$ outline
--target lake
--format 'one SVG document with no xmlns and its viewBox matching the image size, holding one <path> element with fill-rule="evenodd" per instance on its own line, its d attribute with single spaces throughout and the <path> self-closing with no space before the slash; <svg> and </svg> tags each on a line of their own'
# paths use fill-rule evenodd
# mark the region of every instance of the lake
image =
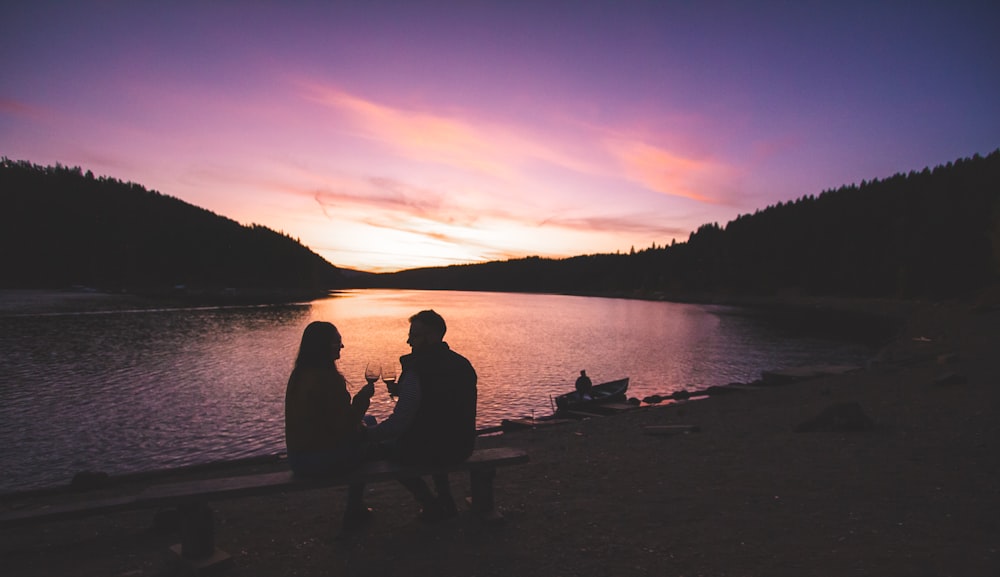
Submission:
<svg viewBox="0 0 1000 577">
<path fill-rule="evenodd" d="M 341 330 L 345 345 L 339 365 L 353 392 L 364 384 L 364 367 L 369 360 L 398 366 L 398 357 L 407 353 L 408 316 L 432 307 L 448 322 L 447 343 L 471 361 L 479 374 L 479 427 L 497 426 L 504 418 L 550 415 L 554 396 L 571 390 L 580 370 L 585 368 L 595 383 L 630 376 L 630 398 L 756 380 L 764 370 L 811 364 L 864 364 L 874 352 L 873 344 L 811 331 L 806 334 L 770 317 L 731 307 L 560 295 L 435 291 L 358 290 L 307 303 L 275 306 L 207 307 L 50 314 L 6 314 L 0 318 L 0 492 L 65 484 L 76 471 L 87 470 L 119 474 L 283 452 L 283 393 L 304 326 L 317 319 L 333 322 Z M 393 403 L 381 382 L 370 411 L 380 419 L 391 413 Z"/>
</svg>

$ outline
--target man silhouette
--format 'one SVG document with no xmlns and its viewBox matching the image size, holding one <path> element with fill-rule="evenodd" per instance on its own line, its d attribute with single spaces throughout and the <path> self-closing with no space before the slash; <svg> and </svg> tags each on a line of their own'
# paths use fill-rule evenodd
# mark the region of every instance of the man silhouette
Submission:
<svg viewBox="0 0 1000 577">
<path fill-rule="evenodd" d="M 580 370 L 580 376 L 576 379 L 575 388 L 580 399 L 587 399 L 591 398 L 592 382 L 590 378 L 586 374 L 586 370 Z"/>
<path fill-rule="evenodd" d="M 392 459 L 411 464 L 442 465 L 464 461 L 473 451 L 476 435 L 477 375 L 470 362 L 463 356 L 451 350 L 443 338 L 447 329 L 444 319 L 433 310 L 424 310 L 409 318 L 410 326 L 407 341 L 413 352 L 400 358 L 402 369 L 399 380 L 399 398 L 392 414 L 382 423 L 368 430 L 367 436 L 370 441 L 385 443 Z M 412 492 L 422 507 L 420 519 L 425 522 L 435 522 L 457 516 L 457 511 L 447 474 L 435 474 L 433 478 L 436 495 L 430 491 L 423 479 L 416 477 L 400 479 L 401 483 Z"/>
</svg>

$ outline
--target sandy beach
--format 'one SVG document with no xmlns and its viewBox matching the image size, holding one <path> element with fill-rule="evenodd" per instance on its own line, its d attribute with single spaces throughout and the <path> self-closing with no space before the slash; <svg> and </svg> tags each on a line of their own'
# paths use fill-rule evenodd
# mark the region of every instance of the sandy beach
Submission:
<svg viewBox="0 0 1000 577">
<path fill-rule="evenodd" d="M 479 446 L 521 446 L 530 453 L 531 463 L 499 470 L 495 498 L 507 522 L 487 527 L 464 509 L 458 519 L 427 527 L 416 520 L 417 506 L 401 487 L 391 482 L 368 487 L 368 501 L 377 511 L 374 521 L 353 540 L 335 541 L 346 492 L 332 489 L 214 503 L 217 545 L 234 557 L 223 574 L 235 576 L 320 575 L 552 576 L 573 575 L 726 576 L 991 576 L 1000 574 L 1000 494 L 996 480 L 1000 471 L 1000 356 L 1000 303 L 995 296 L 954 303 L 923 304 L 914 308 L 899 336 L 864 370 L 679 403 L 642 408 L 622 414 L 478 438 Z M 0 530 L 0 562 L 5 576 L 104 575 L 128 577 L 182 574 L 166 550 L 179 539 L 174 529 L 153 525 L 154 511 L 133 512 Z M 841 403 L 856 403 L 874 425 L 868 430 L 795 431 L 802 424 Z M 698 431 L 656 436 L 644 428 L 653 425 L 694 425 Z M 468 494 L 467 478 L 453 479 L 456 496 Z M 220 468 L 187 475 L 234 474 Z M 24 506 L 22 501 L 5 499 L 0 507 Z M 282 465 L 245 466 L 246 472 Z"/>
</svg>

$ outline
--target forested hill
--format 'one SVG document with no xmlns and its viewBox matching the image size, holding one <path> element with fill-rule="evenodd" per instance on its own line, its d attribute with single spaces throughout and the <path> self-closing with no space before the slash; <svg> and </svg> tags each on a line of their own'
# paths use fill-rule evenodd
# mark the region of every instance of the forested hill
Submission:
<svg viewBox="0 0 1000 577">
<path fill-rule="evenodd" d="M 650 296 L 681 300 L 742 296 L 781 295 L 911 298 L 941 298 L 963 295 L 997 281 L 1000 261 L 1000 150 L 984 158 L 978 155 L 934 168 L 843 187 L 742 215 L 722 227 L 715 223 L 703 225 L 683 243 L 620 254 L 589 255 L 554 261 L 537 257 L 481 264 L 410 270 L 376 277 L 374 282 L 387 287 L 548 292 Z"/>
<path fill-rule="evenodd" d="M 0 286 L 7 288 L 60 288 L 77 285 L 116 290 L 161 291 L 183 286 L 188 291 L 217 291 L 231 289 L 253 289 L 271 291 L 313 291 L 339 286 L 342 271 L 292 238 L 259 225 L 246 226 L 180 200 L 134 184 L 83 173 L 80 168 L 44 167 L 4 158 L 0 162 L 0 244 L 3 256 Z"/>
<path fill-rule="evenodd" d="M 588 255 L 556 260 L 536 257 L 479 264 L 409 270 L 385 275 L 347 274 L 288 236 L 258 225 L 247 226 L 136 184 L 81 172 L 81 168 L 42 167 L 21 161 L 0 160 L 0 244 L 3 248 L 0 281 L 2 288 L 59 288 L 79 284 L 103 289 L 162 290 L 181 285 L 194 289 L 318 290 L 348 286 L 599 294 L 693 300 L 777 294 L 856 297 L 937 298 L 963 295 L 996 282 L 1000 276 L 1000 151 L 940 166 L 830 190 L 742 215 L 722 227 L 714 223 L 702 225 L 686 242 L 617 254 Z"/>
</svg>

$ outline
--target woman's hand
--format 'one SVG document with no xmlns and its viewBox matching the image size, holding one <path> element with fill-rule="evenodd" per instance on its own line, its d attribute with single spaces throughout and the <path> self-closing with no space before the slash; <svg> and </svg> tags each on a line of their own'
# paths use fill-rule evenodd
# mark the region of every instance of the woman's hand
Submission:
<svg viewBox="0 0 1000 577">
<path fill-rule="evenodd" d="M 374 384 L 366 384 L 355 394 L 351 402 L 352 408 L 359 421 L 366 414 L 371 402 L 371 399 L 374 394 Z"/>
</svg>

